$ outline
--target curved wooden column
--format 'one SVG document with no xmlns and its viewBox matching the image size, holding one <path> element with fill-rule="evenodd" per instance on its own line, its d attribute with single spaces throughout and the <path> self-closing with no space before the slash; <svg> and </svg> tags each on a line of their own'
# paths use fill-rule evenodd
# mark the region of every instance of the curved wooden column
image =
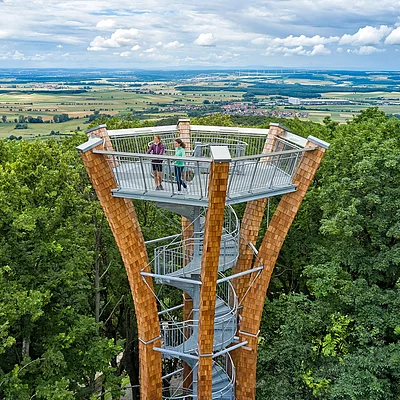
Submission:
<svg viewBox="0 0 400 400">
<path fill-rule="evenodd" d="M 151 289 L 153 285 L 151 278 L 147 278 L 147 285 L 143 280 L 140 272 L 148 263 L 148 257 L 143 237 L 132 201 L 125 199 L 113 197 L 111 191 L 116 185 L 109 163 L 103 155 L 93 153 L 93 149 L 102 150 L 104 149 L 101 139 L 93 138 L 86 143 L 78 147 L 83 161 L 104 212 L 107 218 L 119 249 L 125 266 L 133 298 L 138 327 L 139 343 L 141 400 L 162 400 L 162 384 L 161 353 L 154 351 L 153 347 L 161 347 L 159 325 L 156 301 Z"/>
<path fill-rule="evenodd" d="M 197 374 L 198 388 L 197 393 L 198 399 L 207 400 L 211 400 L 212 396 L 212 359 L 214 340 L 214 322 L 216 299 L 216 283 L 218 276 L 218 269 L 226 196 L 228 182 L 229 162 L 211 162 L 208 191 L 209 204 L 207 212 L 204 233 L 204 237 L 201 272 L 201 282 L 199 311 L 198 342 L 199 361 Z"/>
<path fill-rule="evenodd" d="M 294 180 L 297 185 L 297 191 L 283 196 L 272 218 L 258 253 L 258 257 L 264 268 L 258 278 L 250 288 L 243 302 L 242 318 L 239 333 L 240 341 L 248 340 L 248 346 L 236 350 L 236 397 L 241 400 L 255 400 L 257 354 L 258 336 L 265 298 L 274 267 L 284 240 L 296 215 L 326 150 L 325 146 L 318 146 L 316 150 L 304 153 Z M 316 143 L 308 141 L 306 147 L 316 147 Z"/>
<path fill-rule="evenodd" d="M 253 250 L 249 247 L 248 243 L 251 243 L 255 246 L 267 202 L 267 198 L 254 200 L 247 203 L 240 230 L 239 255 L 236 265 L 232 268 L 232 274 L 235 274 L 249 270 L 252 266 L 254 254 Z M 239 303 L 240 303 L 249 286 L 250 279 L 250 275 L 244 275 L 233 280 L 233 285 L 238 298 Z"/>
</svg>

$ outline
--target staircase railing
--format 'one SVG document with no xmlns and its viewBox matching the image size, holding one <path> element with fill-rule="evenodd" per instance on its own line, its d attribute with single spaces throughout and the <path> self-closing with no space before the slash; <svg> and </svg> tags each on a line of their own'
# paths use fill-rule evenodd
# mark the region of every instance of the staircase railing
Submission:
<svg viewBox="0 0 400 400">
<path fill-rule="evenodd" d="M 219 379 L 219 383 L 223 383 L 222 388 L 212 391 L 212 399 L 215 400 L 219 399 L 224 400 L 228 398 L 232 399 L 234 398 L 235 368 L 231 357 L 229 353 L 213 358 L 213 382 Z M 181 369 L 174 374 L 169 375 L 171 376 L 178 375 L 178 379 L 180 379 L 180 384 L 176 386 L 169 385 L 169 386 L 163 388 L 163 400 L 177 400 L 181 399 L 192 400 L 198 399 L 197 394 L 193 392 L 192 385 L 188 388 L 183 388 L 183 378 L 181 374 Z M 194 380 L 198 379 L 194 376 Z"/>
<path fill-rule="evenodd" d="M 230 281 L 226 281 L 217 285 L 217 302 L 222 301 L 224 306 L 220 307 L 226 311 L 222 314 L 216 315 L 214 322 L 215 339 L 214 342 L 214 350 L 222 348 L 232 342 L 236 332 L 237 320 L 238 300 L 233 286 Z M 160 322 L 161 336 L 164 347 L 169 349 L 181 346 L 179 351 L 185 353 L 190 353 L 195 352 L 197 345 L 197 332 L 199 321 L 192 319 L 191 320 L 179 321 L 164 320 Z M 189 340 L 194 335 L 194 340 Z"/>
</svg>

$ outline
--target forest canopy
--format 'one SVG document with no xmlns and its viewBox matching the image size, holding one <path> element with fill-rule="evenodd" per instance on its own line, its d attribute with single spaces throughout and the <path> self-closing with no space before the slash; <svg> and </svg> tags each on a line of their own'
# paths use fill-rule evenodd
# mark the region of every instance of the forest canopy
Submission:
<svg viewBox="0 0 400 400">
<path fill-rule="evenodd" d="M 400 398 L 400 184 L 400 121 L 372 107 L 345 124 L 339 125 L 327 117 L 322 125 L 297 120 L 278 120 L 300 136 L 314 135 L 331 144 L 285 242 L 274 271 L 265 305 L 260 337 L 257 385 L 257 399 L 281 400 L 387 400 Z M 137 337 L 134 311 L 125 271 L 112 235 L 75 147 L 85 140 L 85 135 L 78 133 L 71 138 L 41 141 L 0 141 L 0 398 L 15 400 L 37 399 L 58 400 L 99 398 L 107 392 L 118 398 L 122 386 L 133 386 L 133 397 L 138 398 L 138 368 Z M 169 222 L 167 229 L 161 223 L 157 208 L 149 202 L 134 201 L 146 240 L 175 233 L 180 227 L 180 216 L 163 212 Z M 217 115 L 191 119 L 193 124 L 249 126 L 250 119 Z M 106 123 L 111 128 L 149 126 L 148 122 L 115 117 Z M 266 214 L 259 235 L 260 241 L 268 223 Z M 256 126 L 267 128 L 271 119 L 265 119 Z M 273 198 L 270 205 L 272 213 L 279 199 Z M 239 204 L 235 209 L 241 215 L 245 207 Z"/>
</svg>

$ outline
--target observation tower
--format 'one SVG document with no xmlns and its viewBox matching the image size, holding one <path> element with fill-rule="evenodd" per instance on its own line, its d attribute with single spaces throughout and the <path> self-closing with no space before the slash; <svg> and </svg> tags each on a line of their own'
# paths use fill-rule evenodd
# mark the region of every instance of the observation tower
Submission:
<svg viewBox="0 0 400 400">
<path fill-rule="evenodd" d="M 177 125 L 148 128 L 108 130 L 104 124 L 88 131 L 89 139 L 78 149 L 112 230 L 126 269 L 133 297 L 138 325 L 141 399 L 255 400 L 258 335 L 263 307 L 271 275 L 283 242 L 328 146 L 326 142 L 311 136 L 306 139 L 296 135 L 278 124 L 271 124 L 269 129 L 238 128 L 190 125 L 189 119 L 181 119 Z M 131 198 L 152 201 L 161 210 L 167 210 L 183 216 L 181 233 L 145 242 Z M 281 196 L 278 206 L 271 219 L 259 250 L 255 247 L 261 222 L 267 205 L 268 197 Z M 145 154 L 155 135 L 160 135 L 165 146 L 165 155 Z M 183 178 L 189 189 L 182 194 L 178 192 L 175 162 L 184 160 Z M 163 190 L 156 190 L 152 166 L 155 160 L 162 163 Z M 180 291 L 179 304 L 166 304 L 162 297 L 162 288 L 173 291 Z M 186 158 L 176 157 L 173 148 L 175 138 L 180 138 L 186 146 Z M 239 203 L 247 203 L 242 222 L 238 219 L 233 206 Z"/>
</svg>

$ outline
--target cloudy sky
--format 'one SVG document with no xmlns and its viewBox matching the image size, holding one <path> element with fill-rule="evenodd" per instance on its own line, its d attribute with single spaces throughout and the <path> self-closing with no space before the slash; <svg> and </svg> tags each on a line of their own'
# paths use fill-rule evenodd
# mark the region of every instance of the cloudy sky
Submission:
<svg viewBox="0 0 400 400">
<path fill-rule="evenodd" d="M 178 0 L 116 0 L 112 1 L 98 0 L 30 0 L 0 0 L 0 68 L 55 67 L 177 68 L 200 67 L 280 66 L 285 67 L 364 69 L 399 69 L 400 51 L 400 0 L 188 0 L 184 1 Z"/>
</svg>

